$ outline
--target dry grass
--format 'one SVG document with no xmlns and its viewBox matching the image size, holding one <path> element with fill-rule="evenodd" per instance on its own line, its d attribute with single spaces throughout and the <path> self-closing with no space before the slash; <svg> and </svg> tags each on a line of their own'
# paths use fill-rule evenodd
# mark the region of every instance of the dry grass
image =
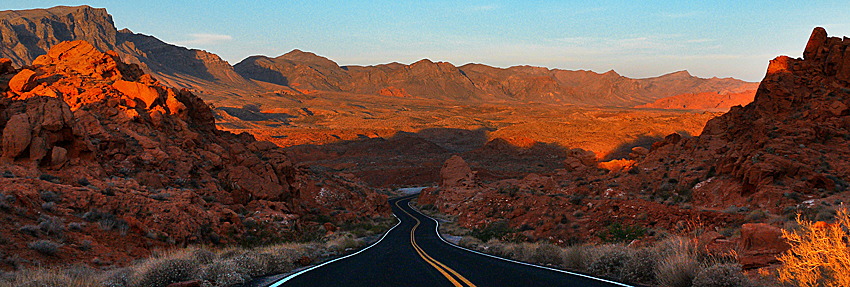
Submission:
<svg viewBox="0 0 850 287">
<path fill-rule="evenodd" d="M 830 224 L 823 222 L 812 222 L 802 219 L 798 214 L 797 221 L 800 227 L 797 231 L 783 231 L 783 236 L 788 240 L 792 247 L 789 251 L 781 255 L 778 259 L 785 264 L 778 270 L 780 281 L 792 283 L 798 286 L 810 287 L 819 286 L 850 286 L 850 225 L 850 214 L 845 206 L 841 206 L 836 216 L 836 223 Z"/>
<path fill-rule="evenodd" d="M 754 285 L 741 271 L 741 266 L 736 264 L 718 264 L 701 270 L 693 280 L 693 287 L 749 287 Z"/>
<path fill-rule="evenodd" d="M 699 262 L 691 254 L 683 253 L 677 253 L 660 261 L 658 266 L 655 269 L 655 275 L 661 286 L 676 287 L 690 287 L 699 270 L 700 266 Z"/>
<path fill-rule="evenodd" d="M 7 274 L 0 281 L 0 287 L 13 286 L 29 287 L 44 286 L 60 286 L 77 287 L 100 286 L 96 271 L 87 266 L 78 265 L 74 265 L 67 268 L 55 268 L 29 269 Z"/>
<path fill-rule="evenodd" d="M 0 276 L 0 287 L 13 286 L 109 286 L 113 287 L 164 286 L 173 283 L 194 280 L 202 280 L 204 286 L 230 286 L 247 282 L 256 277 L 290 272 L 306 258 L 308 262 L 323 258 L 332 258 L 365 246 L 367 242 L 361 238 L 355 238 L 351 233 L 342 231 L 323 239 L 323 242 L 303 243 L 286 243 L 248 249 L 233 247 L 218 249 L 195 246 L 181 249 L 161 250 L 153 251 L 151 257 L 134 263 L 128 267 L 104 271 L 82 266 L 39 268 L 6 273 Z"/>
<path fill-rule="evenodd" d="M 627 247 L 622 244 L 596 245 L 578 245 L 563 247 L 545 243 L 517 243 L 491 239 L 485 243 L 471 236 L 463 236 L 458 245 L 493 255 L 525 262 L 556 267 L 632 284 L 642 284 L 652 286 L 691 287 L 698 283 L 702 286 L 759 286 L 747 279 L 737 262 L 734 253 L 710 253 L 699 247 L 693 238 L 671 237 L 657 242 L 651 246 L 636 248 Z"/>
</svg>

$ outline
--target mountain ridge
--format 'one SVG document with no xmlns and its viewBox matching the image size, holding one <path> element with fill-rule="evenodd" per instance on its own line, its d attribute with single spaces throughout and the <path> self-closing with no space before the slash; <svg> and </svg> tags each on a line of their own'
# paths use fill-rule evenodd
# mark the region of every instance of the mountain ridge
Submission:
<svg viewBox="0 0 850 287">
<path fill-rule="evenodd" d="M 100 50 L 115 50 L 124 62 L 139 64 L 141 68 L 167 86 L 190 89 L 214 104 L 222 99 L 267 93 L 305 94 L 327 92 L 345 92 L 354 97 L 358 94 L 410 97 L 441 101 L 537 103 L 576 105 L 630 107 L 681 94 L 724 93 L 731 91 L 755 90 L 757 84 L 734 79 L 700 78 L 692 76 L 685 70 L 650 78 L 634 79 L 623 76 L 612 70 L 601 74 L 592 71 L 551 69 L 543 67 L 517 66 L 502 68 L 473 63 L 456 66 L 450 63 L 423 59 L 410 64 L 391 63 L 366 66 L 349 65 L 344 66 L 314 53 L 296 49 L 274 58 L 261 55 L 251 56 L 233 65 L 210 52 L 182 47 L 164 42 L 153 36 L 133 32 L 128 29 L 117 30 L 106 9 L 87 6 L 59 6 L 54 8 L 7 11 L 0 12 L 0 32 L 3 44 L 0 48 L 0 57 L 10 58 L 17 66 L 25 65 L 61 41 L 86 40 Z"/>
</svg>

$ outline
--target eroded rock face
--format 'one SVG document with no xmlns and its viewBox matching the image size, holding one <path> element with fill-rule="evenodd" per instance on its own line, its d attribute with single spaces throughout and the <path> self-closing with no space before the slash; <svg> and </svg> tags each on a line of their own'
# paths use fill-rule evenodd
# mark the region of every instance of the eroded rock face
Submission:
<svg viewBox="0 0 850 287">
<path fill-rule="evenodd" d="M 85 41 L 61 42 L 34 61 L 32 70 L 1 69 L 0 79 L 12 79 L 11 74 L 26 75 L 25 88 L 0 83 L 0 129 L 2 133 L 2 148 L 0 204 L 13 210 L 0 226 L 0 232 L 14 235 L 0 248 L 3 254 L 15 254 L 25 258 L 37 257 L 39 262 L 74 262 L 94 257 L 120 264 L 148 255 L 150 249 L 195 243 L 234 243 L 293 238 L 320 226 L 314 216 L 327 214 L 335 221 L 354 221 L 377 216 L 388 216 L 390 211 L 384 195 L 379 195 L 352 179 L 297 168 L 282 150 L 270 142 L 258 142 L 249 134 L 237 135 L 216 130 L 212 113 L 202 100 L 190 92 L 165 87 L 134 65 L 123 63 L 114 52 L 102 53 Z M 25 247 L 36 235 L 12 231 L 22 225 L 40 223 L 38 214 L 86 226 L 64 233 L 66 242 L 77 245 L 86 239 L 91 249 L 71 247 L 48 259 Z M 322 186 L 320 196 L 314 196 L 314 186 Z M 257 229 L 263 229 L 263 239 L 256 236 Z"/>
</svg>

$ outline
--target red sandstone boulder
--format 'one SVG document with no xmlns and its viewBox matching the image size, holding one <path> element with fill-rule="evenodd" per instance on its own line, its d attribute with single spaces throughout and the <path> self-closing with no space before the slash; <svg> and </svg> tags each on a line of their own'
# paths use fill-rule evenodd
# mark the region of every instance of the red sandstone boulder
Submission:
<svg viewBox="0 0 850 287">
<path fill-rule="evenodd" d="M 145 108 L 151 108 L 160 98 L 159 92 L 153 87 L 141 83 L 118 80 L 112 84 L 113 87 L 131 99 L 135 100 L 139 100 L 145 104 Z"/>
<path fill-rule="evenodd" d="M 60 168 L 66 163 L 67 159 L 67 150 L 64 148 L 58 146 L 54 146 L 51 152 L 51 161 L 52 165 L 56 168 Z"/>
<path fill-rule="evenodd" d="M 9 87 L 12 91 L 20 93 L 26 92 L 31 90 L 37 86 L 36 77 L 36 72 L 28 69 L 24 69 L 12 78 L 9 83 Z"/>
<path fill-rule="evenodd" d="M 446 161 L 440 172 L 441 178 L 440 187 L 447 188 L 461 185 L 463 182 L 472 180 L 474 176 L 473 172 L 466 162 L 459 156 L 455 155 Z"/>
<path fill-rule="evenodd" d="M 18 114 L 11 117 L 3 130 L 3 140 L 2 145 L 3 153 L 3 157 L 7 159 L 13 159 L 22 153 L 29 145 L 31 141 L 31 126 L 27 114 Z"/>
<path fill-rule="evenodd" d="M 741 251 L 739 254 L 739 260 L 744 269 L 750 269 L 762 267 L 779 262 L 775 257 L 791 248 L 782 236 L 782 231 L 778 228 L 762 223 L 755 223 L 753 224 L 743 224 L 741 230 Z"/>
</svg>

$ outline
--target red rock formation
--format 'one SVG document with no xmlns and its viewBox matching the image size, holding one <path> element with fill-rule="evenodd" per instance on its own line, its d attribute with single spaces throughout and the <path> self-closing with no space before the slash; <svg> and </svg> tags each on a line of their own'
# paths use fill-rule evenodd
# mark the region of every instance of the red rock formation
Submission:
<svg viewBox="0 0 850 287">
<path fill-rule="evenodd" d="M 318 226 L 314 216 L 324 213 L 339 221 L 390 215 L 385 196 L 379 195 L 350 179 L 297 168 L 280 148 L 269 142 L 258 142 L 249 134 L 236 135 L 216 130 L 212 112 L 202 100 L 188 91 L 167 88 L 135 65 L 123 63 L 113 51 L 102 53 L 85 41 L 57 43 L 47 54 L 38 57 L 26 72 L 4 69 L 0 82 L 15 80 L 10 74 L 26 75 L 23 86 L 13 83 L 0 92 L 0 129 L 2 133 L 2 148 L 0 205 L 9 214 L 0 226 L 5 244 L 0 248 L 5 255 L 13 254 L 30 263 L 85 262 L 95 257 L 120 264 L 148 254 L 151 248 L 198 243 L 244 243 L 293 238 Z M 37 239 L 63 240 L 66 244 L 56 256 L 43 256 L 25 245 Z M 20 226 L 40 224 L 44 220 L 61 221 L 56 232 L 17 232 Z M 77 224 L 74 228 L 64 226 L 71 223 Z M 13 265 L 0 265 L 5 270 Z"/>
<path fill-rule="evenodd" d="M 497 219 L 503 219 L 527 238 L 564 242 L 576 234 L 585 234 L 584 240 L 598 240 L 593 237 L 609 223 L 630 224 L 684 233 L 693 227 L 711 231 L 736 227 L 748 221 L 776 223 L 743 224 L 740 238 L 731 238 L 740 246 L 741 263 L 748 269 L 775 263 L 775 255 L 787 249 L 776 226 L 798 212 L 810 217 L 827 215 L 833 204 L 850 201 L 850 150 L 846 149 L 850 139 L 850 40 L 827 36 L 823 28 L 815 28 L 802 59 L 781 56 L 771 61 L 766 75 L 759 87 L 753 102 L 743 107 L 737 106 L 707 123 L 701 135 L 694 137 L 672 134 L 653 144 L 650 152 L 634 150 L 635 165 L 625 173 L 600 173 L 591 157 L 579 151 L 571 151 L 565 161 L 565 170 L 542 176 L 529 176 L 521 180 L 505 180 L 491 183 L 475 182 L 466 186 L 481 186 L 462 191 L 473 196 L 451 197 L 442 194 L 457 194 L 458 187 L 440 186 L 432 203 L 441 210 L 458 216 L 460 223 L 469 227 L 481 227 Z M 729 249 L 728 243 L 716 237 L 700 239 L 705 245 Z"/>
</svg>

